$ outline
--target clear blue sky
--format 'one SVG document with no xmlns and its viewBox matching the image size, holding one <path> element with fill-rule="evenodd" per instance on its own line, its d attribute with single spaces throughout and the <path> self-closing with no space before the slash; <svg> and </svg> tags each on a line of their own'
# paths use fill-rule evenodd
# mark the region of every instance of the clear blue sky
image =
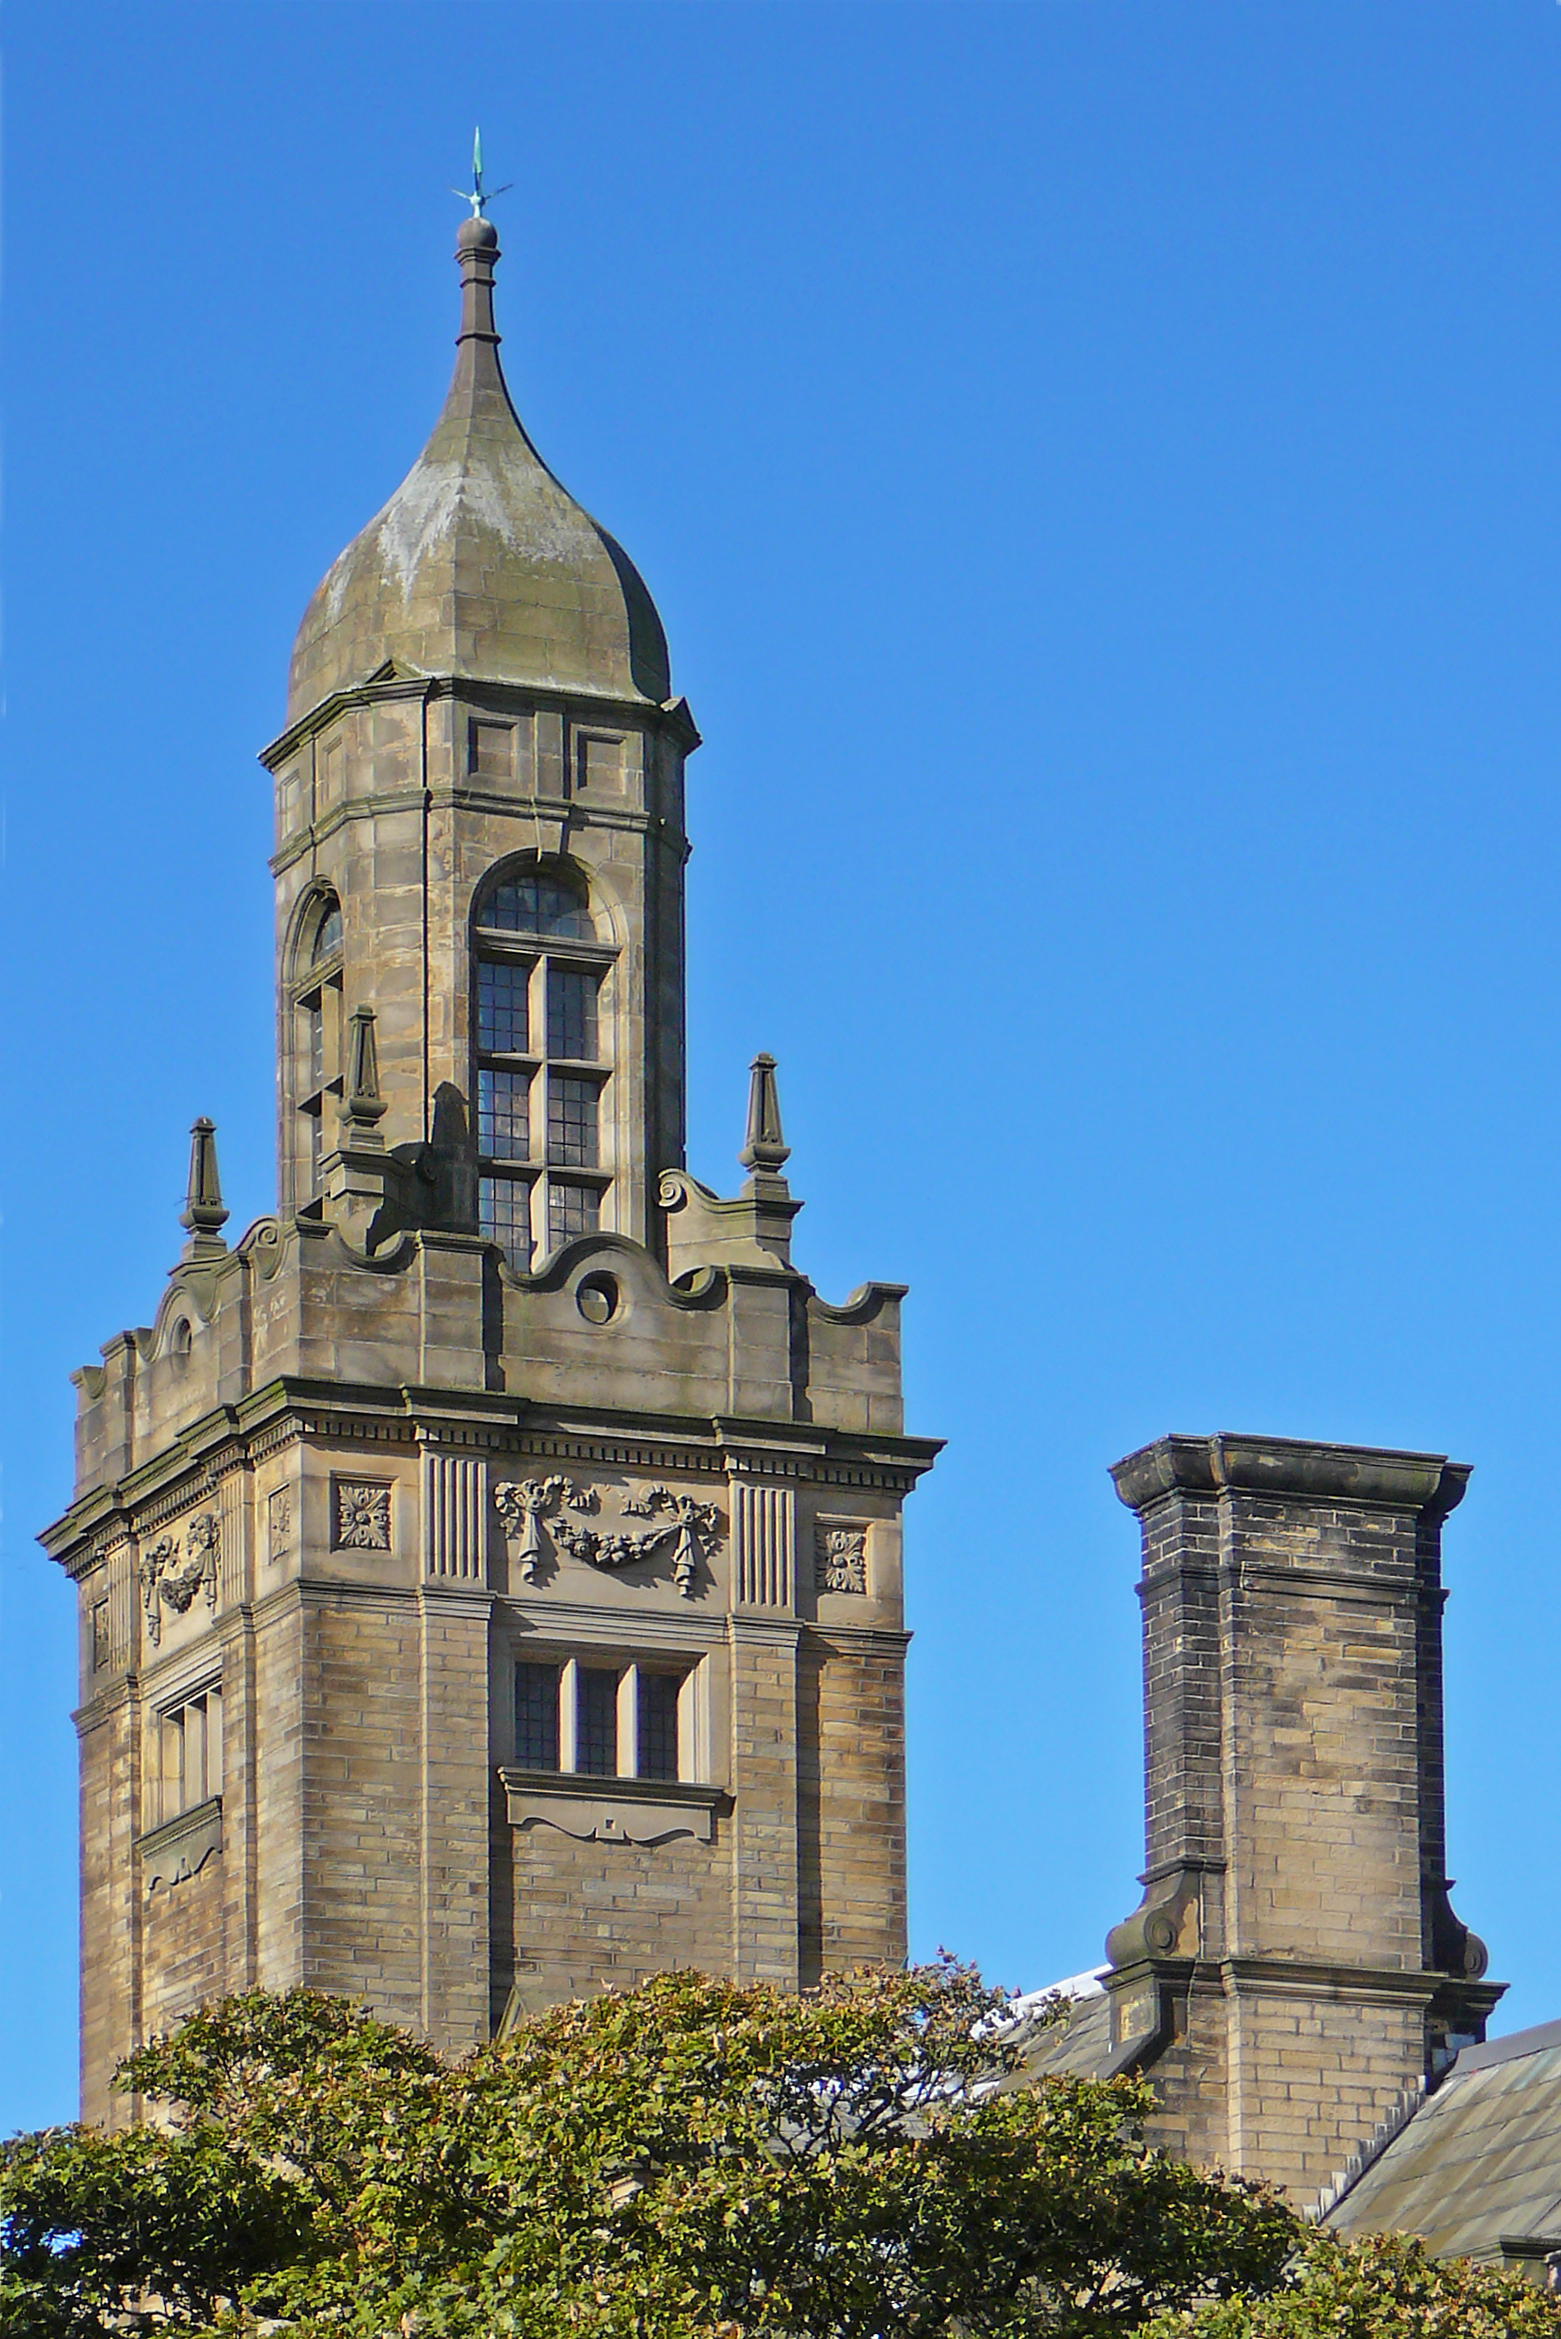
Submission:
<svg viewBox="0 0 1561 2339">
<path fill-rule="evenodd" d="M 780 1057 L 805 1265 L 828 1297 L 869 1276 L 906 1279 L 911 1426 L 951 1442 L 911 1515 L 914 1932 L 1027 1986 L 1096 1962 L 1105 1928 L 1134 1904 L 1141 1843 L 1135 1534 L 1105 1468 L 1160 1431 L 1228 1428 L 1448 1450 L 1477 1471 L 1447 1534 L 1451 1839 L 1458 1905 L 1513 1983 L 1501 2027 L 1559 2016 L 1561 1417 L 1556 773 L 1561 753 L 1561 9 L 1551 0 L 1032 0 L 1030 5 L 250 1 L 242 7 L 14 0 L 5 19 L 5 1152 L 4 2053 L 0 2129 L 68 2115 L 74 2104 L 73 1634 L 66 1588 L 29 1539 L 69 1498 L 70 1370 L 120 1327 L 149 1321 L 176 1245 L 188 1122 L 213 1113 L 237 1226 L 273 1201 L 268 802 L 254 751 L 280 728 L 290 635 L 317 576 L 409 467 L 442 397 L 454 328 L 453 199 L 480 118 L 505 249 L 501 317 L 511 381 L 544 454 L 644 569 L 708 744 L 693 767 L 691 1167 L 731 1181 L 750 1053 Z"/>
</svg>

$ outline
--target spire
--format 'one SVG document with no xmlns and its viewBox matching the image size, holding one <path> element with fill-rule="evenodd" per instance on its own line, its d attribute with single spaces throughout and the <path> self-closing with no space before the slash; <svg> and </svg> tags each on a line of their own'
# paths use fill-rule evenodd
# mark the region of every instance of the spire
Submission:
<svg viewBox="0 0 1561 2339">
<path fill-rule="evenodd" d="M 289 723 L 308 714 L 336 690 L 358 685 L 392 661 L 402 670 L 604 694 L 663 706 L 672 694 L 665 636 L 647 588 L 623 551 L 550 473 L 518 418 L 499 363 L 493 276 L 501 252 L 494 224 L 476 207 L 457 232 L 462 304 L 455 365 L 446 402 L 422 455 L 390 501 L 338 558 L 310 601 L 295 644 L 289 699 Z"/>
<path fill-rule="evenodd" d="M 791 1149 L 784 1143 L 776 1077 L 776 1059 L 762 1051 L 752 1060 L 746 1139 L 738 1158 L 741 1164 L 756 1173 L 780 1173 Z"/>
<path fill-rule="evenodd" d="M 347 1077 L 341 1115 L 344 1144 L 378 1150 L 384 1142 L 376 1126 L 388 1108 L 380 1092 L 374 1010 L 362 1005 L 351 1013 L 347 1055 Z"/>
<path fill-rule="evenodd" d="M 215 1142 L 215 1123 L 203 1115 L 192 1124 L 190 1161 L 186 1205 L 179 1219 L 190 1235 L 183 1252 L 183 1262 L 226 1255 L 227 1247 L 220 1231 L 230 1215 L 222 1200 Z"/>
</svg>

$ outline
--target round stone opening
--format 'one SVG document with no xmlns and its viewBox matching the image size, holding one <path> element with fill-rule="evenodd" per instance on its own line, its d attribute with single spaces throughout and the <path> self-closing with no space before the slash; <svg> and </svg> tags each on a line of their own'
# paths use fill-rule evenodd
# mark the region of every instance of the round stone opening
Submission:
<svg viewBox="0 0 1561 2339">
<path fill-rule="evenodd" d="M 583 1279 L 577 1288 L 576 1299 L 578 1310 L 585 1320 L 594 1325 L 604 1325 L 611 1321 L 619 1309 L 619 1288 L 614 1278 L 604 1274 L 595 1274 Z"/>
</svg>

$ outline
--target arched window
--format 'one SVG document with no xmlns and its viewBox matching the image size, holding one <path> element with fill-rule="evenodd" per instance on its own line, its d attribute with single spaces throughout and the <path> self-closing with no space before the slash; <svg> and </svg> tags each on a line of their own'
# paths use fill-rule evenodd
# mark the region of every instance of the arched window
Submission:
<svg viewBox="0 0 1561 2339">
<path fill-rule="evenodd" d="M 593 941 L 595 929 L 586 900 L 570 881 L 534 872 L 495 886 L 483 904 L 480 923 L 490 930 Z"/>
<path fill-rule="evenodd" d="M 612 1178 L 603 1101 L 611 1070 L 605 1045 L 602 993 L 614 952 L 599 943 L 586 892 L 571 871 L 535 869 L 499 881 L 480 895 L 474 915 L 473 1045 L 481 1227 L 517 1268 L 598 1227 Z"/>
<path fill-rule="evenodd" d="M 302 1143 L 299 1149 L 299 1202 L 313 1199 L 321 1190 L 323 1158 L 330 1145 L 335 1100 L 341 1097 L 342 987 L 343 924 L 340 903 L 334 892 L 315 895 L 300 929 L 299 973 L 294 986 L 294 1095 L 302 1126 Z"/>
</svg>

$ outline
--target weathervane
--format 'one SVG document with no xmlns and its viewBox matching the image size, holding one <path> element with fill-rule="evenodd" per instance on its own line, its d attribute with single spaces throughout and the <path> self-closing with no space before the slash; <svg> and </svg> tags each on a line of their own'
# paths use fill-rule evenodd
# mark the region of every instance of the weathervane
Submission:
<svg viewBox="0 0 1561 2339">
<path fill-rule="evenodd" d="M 480 128 L 474 132 L 472 175 L 473 184 L 470 191 L 452 189 L 451 192 L 470 204 L 473 218 L 485 217 L 485 202 L 511 190 L 514 181 L 490 193 L 484 189 Z"/>
</svg>

